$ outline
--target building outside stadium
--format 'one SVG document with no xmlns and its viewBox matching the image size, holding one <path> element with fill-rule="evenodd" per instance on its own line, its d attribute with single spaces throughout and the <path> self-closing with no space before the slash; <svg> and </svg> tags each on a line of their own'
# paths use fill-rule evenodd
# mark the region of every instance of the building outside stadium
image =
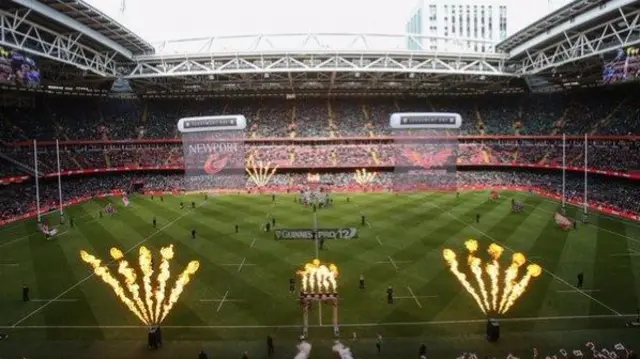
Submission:
<svg viewBox="0 0 640 359">
<path fill-rule="evenodd" d="M 573 1 L 507 38 L 502 37 L 501 3 L 492 3 L 491 15 L 466 15 L 466 3 L 424 2 L 427 20 L 432 4 L 438 13 L 433 23 L 412 23 L 406 34 L 266 34 L 199 38 L 151 44 L 86 3 L 14 1 L 0 10 L 4 67 L 0 129 L 0 340 L 0 356 L 47 357 L 106 357 L 175 356 L 331 358 L 478 357 L 594 356 L 632 357 L 637 345 L 638 269 L 634 259 L 640 252 L 640 126 L 637 75 L 639 9 L 634 1 Z M 453 44 L 453 6 L 463 5 L 463 33 L 474 33 L 474 18 L 488 27 L 455 49 L 438 44 Z"/>
</svg>

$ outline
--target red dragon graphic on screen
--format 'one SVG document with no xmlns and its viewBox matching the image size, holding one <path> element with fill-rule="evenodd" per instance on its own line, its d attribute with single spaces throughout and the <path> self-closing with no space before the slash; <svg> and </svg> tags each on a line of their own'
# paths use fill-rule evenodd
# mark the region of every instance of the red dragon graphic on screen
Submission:
<svg viewBox="0 0 640 359">
<path fill-rule="evenodd" d="M 211 153 L 207 159 L 204 164 L 204 171 L 210 175 L 214 175 L 222 171 L 226 167 L 229 162 L 231 156 L 229 154 Z"/>
<path fill-rule="evenodd" d="M 419 166 L 425 169 L 432 169 L 430 168 L 441 166 L 445 164 L 452 153 L 452 150 L 447 148 L 427 151 L 424 153 L 413 149 L 405 148 L 402 151 L 405 157 L 409 160 L 412 165 Z"/>
</svg>

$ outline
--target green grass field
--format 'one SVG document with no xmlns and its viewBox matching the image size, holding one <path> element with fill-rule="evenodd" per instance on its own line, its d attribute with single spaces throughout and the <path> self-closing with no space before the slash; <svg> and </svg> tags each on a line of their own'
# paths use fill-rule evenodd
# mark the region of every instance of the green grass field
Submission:
<svg viewBox="0 0 640 359">
<path fill-rule="evenodd" d="M 288 279 L 316 254 L 313 241 L 275 241 L 272 234 L 259 229 L 272 214 L 281 228 L 311 228 L 314 212 L 295 203 L 293 196 L 279 195 L 273 203 L 270 195 L 210 197 L 205 203 L 202 195 L 163 198 L 131 197 L 131 207 L 124 208 L 119 198 L 96 200 L 67 209 L 67 215 L 75 218 L 76 228 L 60 227 L 62 234 L 48 242 L 36 231 L 33 219 L 0 229 L 0 332 L 10 333 L 9 341 L 0 341 L 0 357 L 82 358 L 190 358 L 204 348 L 211 358 L 237 358 L 246 349 L 252 358 L 266 358 L 264 339 L 268 333 L 275 338 L 276 358 L 293 358 L 302 320 L 300 305 L 288 289 Z M 605 345 L 639 342 L 640 333 L 623 325 L 640 305 L 640 225 L 611 217 L 592 214 L 590 224 L 565 232 L 555 224 L 552 214 L 560 205 L 543 198 L 521 193 L 504 193 L 501 200 L 489 201 L 487 192 L 469 192 L 460 194 L 428 193 L 410 195 L 358 194 L 334 196 L 334 207 L 317 211 L 318 227 L 359 226 L 361 235 L 355 240 L 328 241 L 319 259 L 337 264 L 340 269 L 340 321 L 343 340 L 360 357 L 415 358 L 421 341 L 428 345 L 429 357 L 444 358 L 471 351 L 479 355 L 526 354 L 533 348 L 579 348 L 589 339 Z M 169 244 L 175 244 L 174 274 L 194 258 L 200 261 L 200 269 L 163 325 L 165 345 L 158 353 L 146 351 L 146 331 L 79 257 L 81 248 L 106 260 L 111 246 L 130 251 L 126 258 L 134 259 L 141 243 L 155 251 Z M 492 242 L 505 245 L 504 263 L 508 263 L 512 250 L 519 251 L 544 268 L 543 274 L 532 282 L 526 294 L 501 321 L 501 342 L 492 345 L 484 340 L 484 316 L 443 263 L 441 252 L 445 246 L 463 254 L 463 242 L 472 237 L 479 241 L 483 250 Z M 331 310 L 314 307 L 309 319 L 313 358 L 332 358 Z M 121 210 L 116 216 L 97 218 L 98 211 L 111 201 Z M 525 213 L 511 213 L 510 197 L 525 201 Z M 386 303 L 385 288 L 392 284 L 399 298 L 393 306 Z M 21 284 L 30 286 L 32 302 L 21 302 Z M 374 338 L 379 332 L 384 339 L 382 355 L 375 354 Z M 585 291 L 574 289 L 578 272 L 585 272 Z M 179 201 L 199 203 L 197 209 L 179 209 Z M 358 290 L 358 278 L 363 272 L 368 288 Z M 582 210 L 568 206 L 567 214 L 577 218 Z M 370 224 L 360 227 L 360 211 L 365 214 Z M 190 228 L 197 228 L 197 239 L 191 239 Z M 234 223 L 240 224 L 240 234 L 234 234 Z M 476 212 L 482 215 L 479 225 L 475 223 Z M 155 215 L 159 225 L 154 229 L 151 222 Z M 350 340 L 354 331 L 360 340 Z"/>
</svg>

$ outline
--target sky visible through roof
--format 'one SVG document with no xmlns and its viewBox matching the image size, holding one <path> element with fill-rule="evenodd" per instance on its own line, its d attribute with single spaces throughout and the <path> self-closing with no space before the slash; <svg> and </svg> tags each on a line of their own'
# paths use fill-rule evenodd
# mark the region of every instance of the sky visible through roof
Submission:
<svg viewBox="0 0 640 359">
<path fill-rule="evenodd" d="M 122 0 L 84 0 L 152 43 L 167 40 L 215 36 L 286 33 L 354 33 L 401 34 L 411 11 L 416 6 L 417 0 L 376 1 L 372 0 L 325 0 L 321 1 L 295 0 L 229 0 L 225 1 L 213 0 L 125 0 L 124 12 L 121 12 Z M 512 34 L 541 17 L 548 11 L 548 0 L 506 0 L 509 7 L 509 33 Z"/>
</svg>

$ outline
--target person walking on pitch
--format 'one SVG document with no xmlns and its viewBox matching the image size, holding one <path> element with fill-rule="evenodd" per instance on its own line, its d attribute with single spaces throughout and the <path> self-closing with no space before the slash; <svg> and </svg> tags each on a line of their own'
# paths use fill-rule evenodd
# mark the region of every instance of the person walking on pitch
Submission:
<svg viewBox="0 0 640 359">
<path fill-rule="evenodd" d="M 387 300 L 388 304 L 393 304 L 394 300 L 393 295 L 394 297 L 394 292 L 392 286 L 388 286 L 387 291 Z"/>
<path fill-rule="evenodd" d="M 476 223 L 479 223 L 480 221 L 480 215 L 478 212 L 476 215 Z"/>
<path fill-rule="evenodd" d="M 577 276 L 577 288 L 580 289 L 583 287 L 583 282 L 584 276 L 582 272 L 579 272 Z"/>
<path fill-rule="evenodd" d="M 289 289 L 290 293 L 294 293 L 295 291 L 295 282 L 294 278 L 290 278 L 289 281 Z"/>
<path fill-rule="evenodd" d="M 239 231 L 239 227 L 236 223 L 235 228 L 235 233 L 237 234 Z"/>
<path fill-rule="evenodd" d="M 194 201 L 192 201 L 192 209 L 195 209 L 196 207 L 196 205 Z"/>
<path fill-rule="evenodd" d="M 196 231 L 194 227 L 191 231 L 191 233 L 192 239 L 196 239 Z"/>
<path fill-rule="evenodd" d="M 272 337 L 268 335 L 267 338 L 267 343 L 268 357 L 271 357 L 274 353 L 275 350 L 274 345 L 273 339 Z"/>
<path fill-rule="evenodd" d="M 154 229 L 155 227 L 156 229 L 157 225 L 156 217 L 154 216 L 152 221 Z"/>
<path fill-rule="evenodd" d="M 376 348 L 379 355 L 381 352 L 382 340 L 382 336 L 379 334 L 377 334 L 376 343 Z"/>
<path fill-rule="evenodd" d="M 29 287 L 28 287 L 25 285 L 23 285 L 22 290 L 22 294 L 23 302 L 28 302 L 30 301 L 29 292 Z"/>
<path fill-rule="evenodd" d="M 365 281 L 364 276 L 365 275 L 361 274 L 359 280 L 359 289 L 364 290 L 365 288 Z"/>
<path fill-rule="evenodd" d="M 360 213 L 361 217 L 361 225 L 364 226 L 366 222 L 366 220 L 365 216 L 362 212 Z"/>
</svg>

